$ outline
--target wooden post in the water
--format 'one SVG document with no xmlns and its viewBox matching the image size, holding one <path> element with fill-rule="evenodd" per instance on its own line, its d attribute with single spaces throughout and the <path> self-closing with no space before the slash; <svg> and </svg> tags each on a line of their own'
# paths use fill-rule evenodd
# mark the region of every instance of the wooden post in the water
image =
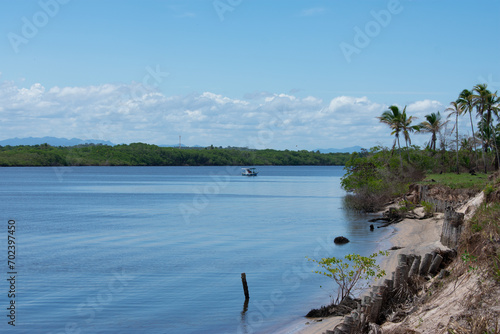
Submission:
<svg viewBox="0 0 500 334">
<path fill-rule="evenodd" d="M 243 287 L 246 301 L 247 300 L 249 299 L 249 294 L 248 287 L 246 279 L 246 274 L 244 273 L 242 273 L 241 276 Z"/>
</svg>

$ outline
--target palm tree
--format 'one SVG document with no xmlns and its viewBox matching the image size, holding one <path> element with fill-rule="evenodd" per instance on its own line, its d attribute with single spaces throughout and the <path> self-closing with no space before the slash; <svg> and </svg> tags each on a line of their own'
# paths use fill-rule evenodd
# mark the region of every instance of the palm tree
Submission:
<svg viewBox="0 0 500 334">
<path fill-rule="evenodd" d="M 489 129 L 491 122 L 491 111 L 489 111 L 487 107 L 489 96 L 490 98 L 491 92 L 487 88 L 487 84 L 479 84 L 473 87 L 473 91 L 478 94 L 472 96 L 474 106 L 476 107 L 476 115 L 482 119 L 480 120 L 484 123 L 480 129 L 480 133 L 484 131 Z M 486 136 L 483 132 L 482 139 L 482 153 L 485 173 L 487 173 L 487 168 L 486 157 L 485 152 L 487 152 L 489 147 L 489 141 L 485 140 Z"/>
<path fill-rule="evenodd" d="M 459 174 L 459 148 L 458 121 L 458 116 L 462 114 L 463 112 L 461 109 L 460 104 L 458 99 L 457 101 L 451 102 L 450 105 L 445 111 L 449 111 L 451 112 L 448 116 L 448 118 L 452 116 L 455 116 L 456 120 L 454 127 L 455 128 L 451 131 L 456 130 L 456 162 L 457 174 Z"/>
<path fill-rule="evenodd" d="M 406 145 L 407 152 L 408 162 L 410 162 L 409 148 L 408 144 L 412 145 L 411 144 L 410 132 L 411 133 L 416 131 L 420 131 L 420 127 L 417 125 L 412 126 L 411 124 L 416 117 L 413 116 L 407 117 L 406 110 L 406 105 L 401 115 L 401 130 L 404 136 Z"/>
<path fill-rule="evenodd" d="M 492 123 L 492 115 L 495 115 L 498 119 L 499 115 L 500 108 L 499 106 L 500 100 L 497 96 L 497 92 L 493 93 L 490 93 L 487 97 L 485 102 L 485 106 L 487 119 L 489 118 L 490 122 L 489 126 L 491 127 L 493 138 L 496 138 L 496 132 L 495 128 Z M 497 169 L 500 161 L 498 149 L 497 145 L 496 140 L 492 140 L 493 145 L 495 149 L 496 155 L 496 160 L 495 165 Z"/>
<path fill-rule="evenodd" d="M 448 121 L 442 122 L 440 113 L 438 110 L 437 114 L 433 113 L 425 116 L 426 121 L 422 122 L 419 126 L 421 132 L 428 133 L 432 133 L 431 141 L 429 145 L 429 149 L 436 150 L 437 133 L 439 133 L 442 128 Z"/>
<path fill-rule="evenodd" d="M 473 96 L 472 92 L 466 89 L 464 89 L 460 94 L 458 100 L 457 100 L 463 113 L 469 113 L 472 133 L 472 137 L 474 138 L 474 134 L 475 134 L 473 122 L 472 117 L 472 112 L 474 108 L 474 105 Z M 475 154 L 476 162 L 476 167 L 477 169 L 478 159 L 477 152 L 475 149 L 475 140 L 472 141 L 473 149 Z"/>
<path fill-rule="evenodd" d="M 474 85 L 473 92 L 474 92 L 478 93 L 472 96 L 474 105 L 476 109 L 478 115 L 483 116 L 488 97 L 491 93 L 487 88 L 487 84 L 479 84 L 475 86 Z"/>
<path fill-rule="evenodd" d="M 489 148 L 492 144 L 493 146 L 494 138 L 493 131 L 492 127 L 488 125 L 488 121 L 486 116 L 484 115 L 478 123 L 478 129 L 479 127 L 478 133 L 478 137 L 480 137 L 483 143 L 483 145 Z"/>
<path fill-rule="evenodd" d="M 398 107 L 392 104 L 389 109 L 383 112 L 381 116 L 377 117 L 381 123 L 387 124 L 392 130 L 391 135 L 395 135 L 394 143 L 392 149 L 392 153 L 394 150 L 397 143 L 398 147 L 400 158 L 401 170 L 403 169 L 403 165 L 402 160 L 400 143 L 399 139 L 399 135 L 402 129 L 402 120 L 403 116 Z M 406 105 L 402 112 L 405 113 Z"/>
</svg>

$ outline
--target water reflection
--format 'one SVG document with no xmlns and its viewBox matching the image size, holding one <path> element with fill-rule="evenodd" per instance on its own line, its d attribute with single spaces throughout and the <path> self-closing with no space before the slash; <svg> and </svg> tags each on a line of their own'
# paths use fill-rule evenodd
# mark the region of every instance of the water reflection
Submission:
<svg viewBox="0 0 500 334">
<path fill-rule="evenodd" d="M 242 331 L 244 334 L 248 334 L 246 316 L 247 311 L 248 311 L 249 300 L 250 299 L 246 298 L 243 305 L 243 309 L 241 312 L 241 322 L 240 320 Z"/>
</svg>

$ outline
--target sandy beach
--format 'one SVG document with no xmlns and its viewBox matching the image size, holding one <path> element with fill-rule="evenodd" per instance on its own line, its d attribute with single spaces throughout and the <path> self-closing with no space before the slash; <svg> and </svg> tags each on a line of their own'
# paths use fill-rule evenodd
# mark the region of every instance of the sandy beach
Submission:
<svg viewBox="0 0 500 334">
<path fill-rule="evenodd" d="M 423 256 L 428 253 L 438 248 L 447 248 L 440 243 L 440 238 L 444 215 L 441 213 L 436 213 L 433 218 L 423 219 L 406 219 L 399 223 L 386 227 L 395 231 L 385 240 L 381 240 L 380 247 L 378 250 L 387 250 L 393 246 L 402 247 L 401 249 L 391 251 L 388 257 L 382 258 L 380 264 L 387 274 L 387 279 L 391 276 L 397 265 L 397 259 L 399 254 L 414 254 Z M 331 330 L 342 321 L 343 317 L 331 317 L 327 318 L 311 319 L 304 318 L 301 325 L 300 324 L 282 333 L 293 334 L 322 334 L 327 330 Z"/>
</svg>

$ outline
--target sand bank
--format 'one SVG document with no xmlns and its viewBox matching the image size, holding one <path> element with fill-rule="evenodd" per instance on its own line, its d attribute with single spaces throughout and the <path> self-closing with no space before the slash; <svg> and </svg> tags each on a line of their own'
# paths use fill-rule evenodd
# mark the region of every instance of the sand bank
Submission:
<svg viewBox="0 0 500 334">
<path fill-rule="evenodd" d="M 399 223 L 385 228 L 393 229 L 393 233 L 386 240 L 382 240 L 378 250 L 387 250 L 393 246 L 402 247 L 401 249 L 391 251 L 388 257 L 382 258 L 380 264 L 387 274 L 388 279 L 397 266 L 398 254 L 414 254 L 423 256 L 427 253 L 429 253 L 438 248 L 445 249 L 446 247 L 441 244 L 440 238 L 443 222 L 443 213 L 436 213 L 434 217 L 426 219 L 406 219 Z M 304 318 L 302 323 L 282 333 L 291 334 L 321 334 L 326 332 L 326 330 L 331 330 L 342 321 L 343 317 L 329 317 L 331 318 L 313 319 Z"/>
<path fill-rule="evenodd" d="M 387 240 L 391 247 L 402 247 L 401 249 L 395 250 L 391 250 L 389 256 L 382 259 L 381 264 L 382 268 L 386 271 L 387 275 L 391 275 L 396 268 L 399 254 L 413 254 L 422 256 L 437 249 L 444 249 L 448 248 L 441 244 L 440 239 L 443 223 L 444 214 L 440 213 L 436 213 L 434 217 L 426 219 L 406 219 L 399 223 L 393 226 L 394 232 Z"/>
</svg>

